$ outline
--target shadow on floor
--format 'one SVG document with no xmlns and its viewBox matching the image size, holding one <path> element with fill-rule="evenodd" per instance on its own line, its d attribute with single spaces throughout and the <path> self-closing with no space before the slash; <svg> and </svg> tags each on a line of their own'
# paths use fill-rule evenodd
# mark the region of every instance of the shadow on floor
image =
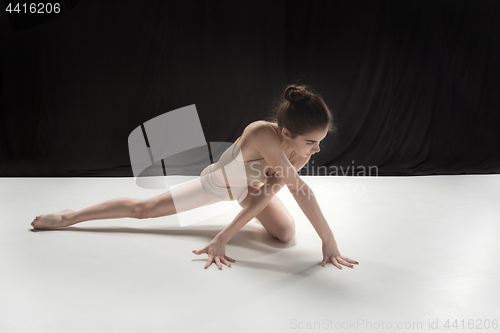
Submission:
<svg viewBox="0 0 500 333">
<path fill-rule="evenodd" d="M 85 228 L 79 227 L 70 227 L 46 230 L 40 229 L 30 229 L 31 232 L 85 232 L 108 233 L 152 234 L 159 235 L 196 236 L 206 238 L 208 243 L 222 230 L 220 226 L 184 227 L 150 228 L 114 227 L 89 227 Z M 259 230 L 255 227 L 249 227 L 254 230 L 246 229 L 242 229 L 234 236 L 229 240 L 228 245 L 237 246 L 254 250 L 261 251 L 268 253 L 272 253 L 276 251 L 269 251 L 271 247 L 277 250 L 295 246 L 295 239 L 287 243 L 282 242 L 268 234 L 265 230 Z"/>
</svg>

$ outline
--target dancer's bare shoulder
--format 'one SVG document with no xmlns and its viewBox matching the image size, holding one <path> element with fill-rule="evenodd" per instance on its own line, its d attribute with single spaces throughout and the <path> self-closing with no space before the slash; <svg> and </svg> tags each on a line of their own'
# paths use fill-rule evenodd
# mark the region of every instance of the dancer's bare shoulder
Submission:
<svg viewBox="0 0 500 333">
<path fill-rule="evenodd" d="M 262 120 L 257 120 L 247 125 L 246 130 L 248 129 L 249 130 L 263 127 L 267 127 L 271 129 L 276 129 L 278 128 L 276 123 L 274 123 Z"/>
<path fill-rule="evenodd" d="M 251 122 L 246 128 L 244 132 L 248 140 L 248 145 L 254 153 L 254 156 L 260 156 L 257 158 L 262 158 L 263 154 L 259 150 L 268 150 L 273 154 L 279 154 L 279 150 L 284 153 L 285 157 L 291 155 L 293 151 L 282 151 L 279 133 L 278 124 L 262 120 Z M 293 154 L 289 161 L 294 167 L 298 171 L 306 165 L 310 159 L 310 157 L 303 157 L 297 154 Z"/>
<path fill-rule="evenodd" d="M 242 134 L 240 147 L 244 144 L 250 148 L 255 154 L 261 155 L 258 147 L 263 145 L 274 145 L 276 149 L 281 149 L 281 145 L 279 135 L 279 130 L 276 124 L 268 122 L 269 121 L 259 120 L 251 123 L 246 127 Z"/>
<path fill-rule="evenodd" d="M 297 173 L 297 168 L 302 168 L 307 162 L 299 158 L 294 160 L 293 158 L 289 160 L 282 148 L 280 137 L 273 125 L 265 122 L 261 122 L 256 124 L 252 123 L 252 129 L 249 129 L 253 135 L 251 135 L 253 147 L 266 161 L 269 165 L 276 173 L 278 177 L 283 179 L 284 182 L 288 187 L 292 195 L 303 181 Z"/>
</svg>

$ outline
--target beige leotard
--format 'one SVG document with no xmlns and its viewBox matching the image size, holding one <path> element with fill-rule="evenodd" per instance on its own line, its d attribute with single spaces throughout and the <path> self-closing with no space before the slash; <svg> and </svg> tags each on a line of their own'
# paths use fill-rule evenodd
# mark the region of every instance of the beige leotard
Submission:
<svg viewBox="0 0 500 333">
<path fill-rule="evenodd" d="M 201 181 L 206 191 L 214 197 L 220 200 L 234 200 L 238 197 L 238 193 L 246 191 L 248 185 L 257 187 L 259 184 L 266 183 L 272 175 L 267 175 L 264 169 L 265 158 L 248 161 L 237 160 L 234 156 L 235 147 L 241 136 L 230 146 L 226 149 L 220 157 L 218 162 L 210 165 L 205 168 L 201 175 Z M 237 156 L 242 154 L 239 148 Z M 292 152 L 289 159 L 296 153 Z M 218 169 L 214 169 L 216 165 Z"/>
</svg>

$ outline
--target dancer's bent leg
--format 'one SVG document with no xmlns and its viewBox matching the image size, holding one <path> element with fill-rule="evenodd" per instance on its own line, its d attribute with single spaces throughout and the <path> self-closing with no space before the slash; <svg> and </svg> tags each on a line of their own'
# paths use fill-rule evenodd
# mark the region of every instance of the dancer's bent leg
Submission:
<svg viewBox="0 0 500 333">
<path fill-rule="evenodd" d="M 144 200 L 129 198 L 119 198 L 113 199 L 88 207 L 76 212 L 69 209 L 57 213 L 37 216 L 31 224 L 35 229 L 51 229 L 63 227 L 90 220 L 108 219 L 129 217 L 138 219 L 171 215 L 183 211 L 214 203 L 218 201 L 207 194 L 203 188 L 198 178 L 157 196 Z"/>
<path fill-rule="evenodd" d="M 263 226 L 272 237 L 276 238 L 285 243 L 291 241 L 295 236 L 295 222 L 293 218 L 279 198 L 274 194 L 272 198 L 260 213 L 256 215 L 256 218 Z M 242 208 L 247 206 L 252 195 L 256 195 L 257 189 L 249 187 L 249 194 L 241 201 L 239 203 Z M 275 182 L 274 179 L 270 181 Z"/>
</svg>

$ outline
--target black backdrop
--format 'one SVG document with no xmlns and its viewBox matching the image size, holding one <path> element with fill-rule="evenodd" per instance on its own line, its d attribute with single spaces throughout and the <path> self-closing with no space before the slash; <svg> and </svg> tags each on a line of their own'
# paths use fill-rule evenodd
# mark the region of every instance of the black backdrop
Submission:
<svg viewBox="0 0 500 333">
<path fill-rule="evenodd" d="M 1 12 L 0 176 L 132 176 L 127 141 L 129 133 L 143 122 L 168 111 L 192 104 L 196 105 L 207 141 L 234 141 L 248 123 L 269 116 L 269 110 L 285 85 L 291 82 L 309 84 L 322 94 L 337 118 L 339 133 L 336 137 L 328 136 L 321 144 L 322 150 L 300 174 L 320 174 L 318 166 L 331 175 L 345 173 L 361 175 L 363 168 L 378 167 L 378 175 L 476 174 L 499 173 L 500 166 L 500 0 L 293 1 L 115 1 L 81 0 L 63 15 L 43 24 L 15 32 L 6 12 Z"/>
</svg>

